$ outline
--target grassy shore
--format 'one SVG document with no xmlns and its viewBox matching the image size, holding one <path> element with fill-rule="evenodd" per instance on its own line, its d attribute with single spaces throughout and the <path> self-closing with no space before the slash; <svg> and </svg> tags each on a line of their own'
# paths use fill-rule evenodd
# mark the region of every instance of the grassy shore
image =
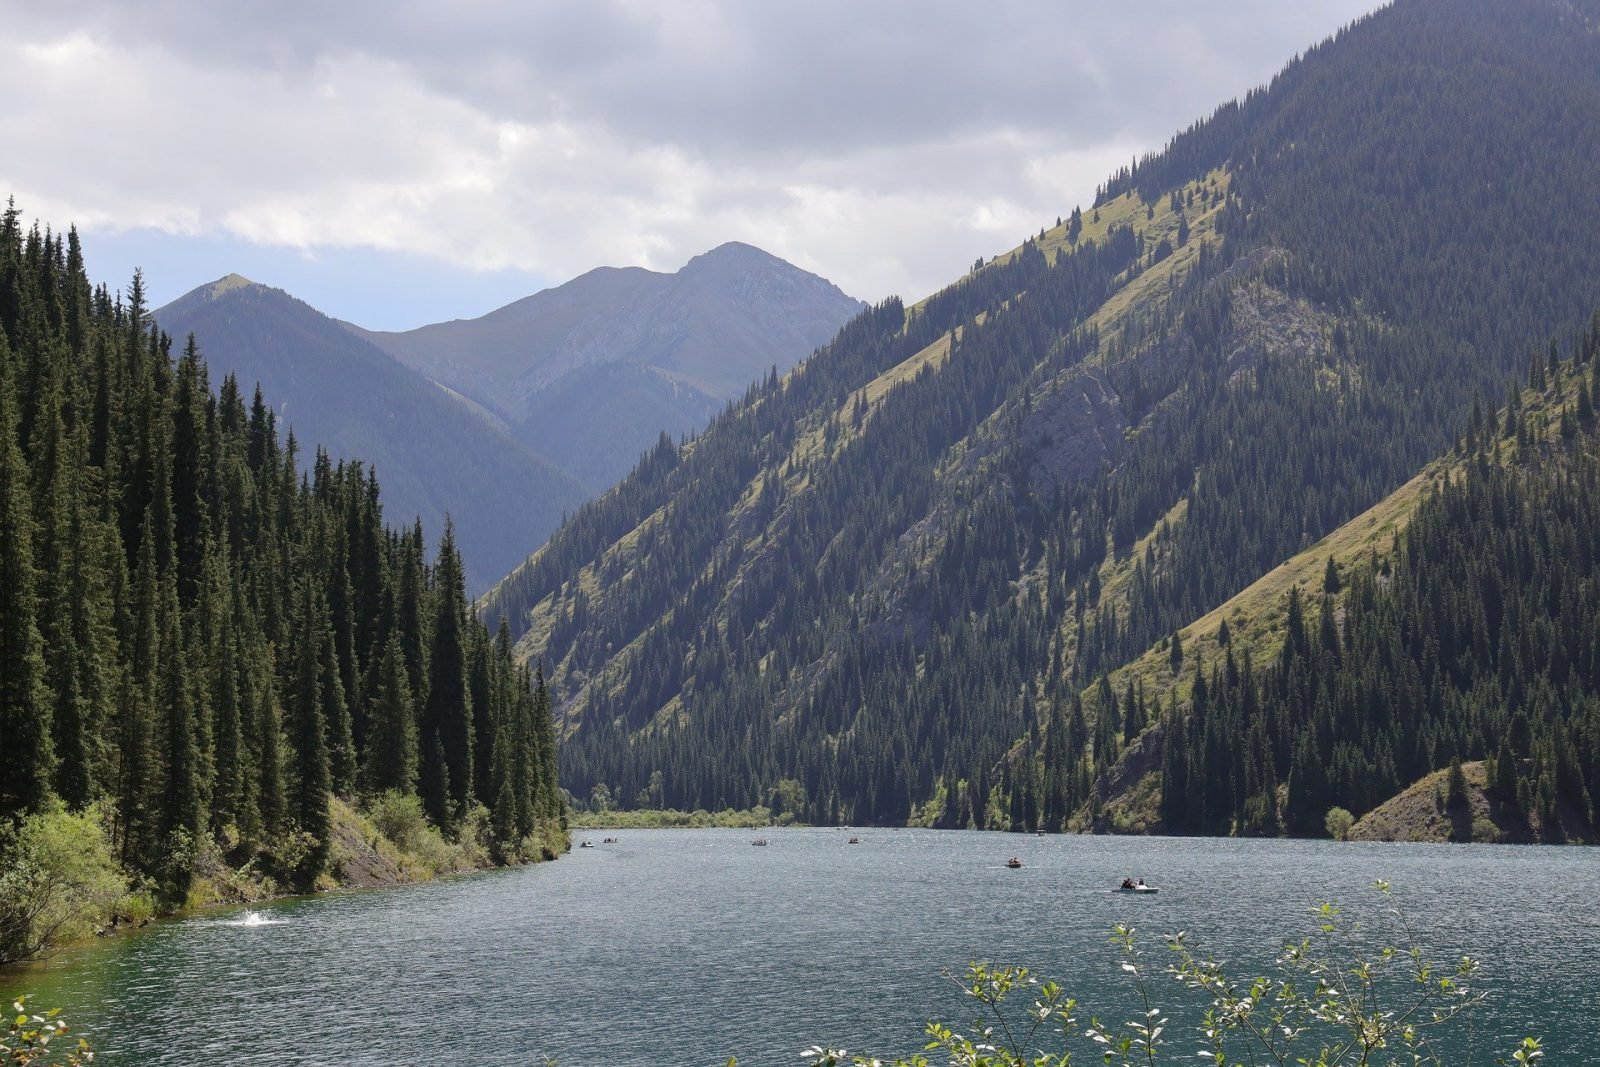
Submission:
<svg viewBox="0 0 1600 1067">
<path fill-rule="evenodd" d="M 759 806 L 751 809 L 710 812 L 702 809 L 689 812 L 669 809 L 613 810 L 598 812 L 573 812 L 569 817 L 574 830 L 678 828 L 752 828 L 799 825 L 790 812 L 775 816 L 769 808 Z"/>
</svg>

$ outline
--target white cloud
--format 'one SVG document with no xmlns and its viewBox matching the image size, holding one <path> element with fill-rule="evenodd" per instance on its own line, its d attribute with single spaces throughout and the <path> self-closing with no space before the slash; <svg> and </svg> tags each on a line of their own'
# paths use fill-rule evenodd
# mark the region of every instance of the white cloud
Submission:
<svg viewBox="0 0 1600 1067">
<path fill-rule="evenodd" d="M 0 94 L 29 104 L 0 115 L 0 183 L 30 214 L 85 230 L 146 229 L 180 235 L 226 235 L 314 255 L 318 249 L 365 248 L 419 255 L 478 270 L 513 268 L 560 279 L 606 262 L 672 269 L 701 250 L 734 238 L 765 247 L 871 300 L 896 291 L 914 299 L 1085 201 L 1108 172 L 1217 103 L 1266 77 L 1290 54 L 1370 4 L 1352 0 L 1303 7 L 1252 0 L 1194 23 L 1180 5 L 1151 0 L 1106 11 L 1041 3 L 981 5 L 672 3 L 506 4 L 283 5 L 257 8 L 168 0 L 137 21 L 91 0 L 15 10 L 0 0 L 0 18 L 14 30 L 0 44 Z"/>
</svg>

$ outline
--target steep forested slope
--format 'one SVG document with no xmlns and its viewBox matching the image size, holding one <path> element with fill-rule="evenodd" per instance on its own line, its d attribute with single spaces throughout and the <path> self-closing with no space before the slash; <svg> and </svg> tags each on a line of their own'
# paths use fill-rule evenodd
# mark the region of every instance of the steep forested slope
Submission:
<svg viewBox="0 0 1600 1067">
<path fill-rule="evenodd" d="M 1474 410 L 1458 445 L 1387 500 L 1180 633 L 1182 656 L 1154 649 L 1089 700 L 1091 715 L 1117 718 L 1142 702 L 1159 721 L 1097 785 L 1082 816 L 1111 826 L 1216 833 L 1320 833 L 1330 806 L 1362 815 L 1418 779 L 1465 761 L 1488 760 L 1486 778 L 1505 825 L 1488 831 L 1558 841 L 1571 829 L 1592 835 L 1600 780 L 1600 644 L 1600 437 L 1596 437 L 1595 390 L 1600 387 L 1600 320 L 1598 315 L 1567 363 L 1536 355 L 1526 383 L 1500 412 Z M 1433 799 L 1457 840 L 1480 834 L 1458 799 L 1442 793 Z M 1139 806 L 1159 794 L 1159 808 Z"/>
<path fill-rule="evenodd" d="M 1403 0 L 1306 53 L 1265 89 L 1227 107 L 1107 186 L 1095 204 L 910 310 L 892 301 L 862 316 L 790 376 L 769 378 L 685 448 L 663 441 L 624 484 L 584 509 L 483 604 L 510 617 L 523 653 L 546 663 L 567 725 L 566 774 L 579 795 L 600 784 L 620 802 L 712 807 L 776 801 L 811 819 L 1062 826 L 1153 712 L 1134 694 L 1132 715 L 1095 715 L 1098 680 L 1379 500 L 1448 444 L 1479 395 L 1500 396 L 1536 338 L 1574 335 L 1600 300 L 1600 188 L 1589 177 L 1600 154 L 1600 40 L 1594 3 Z"/>
<path fill-rule="evenodd" d="M 385 486 L 385 502 L 392 519 L 408 523 L 419 516 L 431 538 L 436 538 L 448 514 L 454 521 L 470 588 L 480 592 L 545 539 L 590 493 L 454 397 L 326 316 L 286 293 L 233 276 L 193 291 L 152 313 L 158 326 L 176 338 L 193 334 L 217 377 L 232 375 L 248 389 L 257 384 L 273 402 L 280 424 L 326 450 L 334 460 L 361 460 L 375 467 Z"/>
<path fill-rule="evenodd" d="M 417 794 L 439 826 L 454 828 L 481 802 L 492 805 L 492 837 L 504 856 L 559 830 L 565 814 L 555 777 L 555 740 L 542 693 L 512 660 L 509 633 L 497 640 L 468 616 L 460 559 L 448 526 L 430 567 L 420 529 L 386 530 L 376 481 L 361 463 L 335 464 L 319 449 L 307 475 L 260 392 L 249 402 L 231 376 L 212 394 L 206 364 L 191 345 L 174 361 L 169 337 L 151 326 L 137 275 L 125 300 L 88 284 L 76 233 L 24 232 L 14 206 L 0 215 L 0 868 L 13 875 L 0 906 L 0 943 L 29 927 L 27 880 L 38 873 L 17 860 L 19 820 L 61 806 L 103 815 L 122 863 L 181 904 L 200 858 L 216 849 L 297 885 L 310 885 L 330 860 L 330 795 Z"/>
</svg>

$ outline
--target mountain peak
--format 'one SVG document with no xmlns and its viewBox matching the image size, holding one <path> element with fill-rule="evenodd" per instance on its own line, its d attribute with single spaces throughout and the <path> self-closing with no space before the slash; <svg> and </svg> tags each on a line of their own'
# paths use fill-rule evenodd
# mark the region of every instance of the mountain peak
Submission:
<svg viewBox="0 0 1600 1067">
<path fill-rule="evenodd" d="M 693 257 L 676 273 L 681 276 L 690 277 L 701 275 L 716 276 L 735 272 L 742 273 L 754 271 L 799 276 L 810 273 L 758 247 L 740 241 L 730 241 Z"/>
<path fill-rule="evenodd" d="M 230 273 L 207 287 L 206 291 L 209 296 L 214 299 L 234 290 L 249 288 L 262 288 L 259 284 L 238 273 Z"/>
</svg>

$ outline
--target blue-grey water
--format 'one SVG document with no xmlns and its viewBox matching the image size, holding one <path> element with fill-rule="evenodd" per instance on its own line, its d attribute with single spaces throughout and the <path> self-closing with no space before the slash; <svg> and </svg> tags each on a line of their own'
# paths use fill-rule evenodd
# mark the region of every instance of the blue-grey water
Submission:
<svg viewBox="0 0 1600 1067">
<path fill-rule="evenodd" d="M 972 1007 L 941 972 L 978 959 L 1023 963 L 1063 982 L 1089 1012 L 1113 1018 L 1130 1008 L 1129 989 L 1106 935 L 1119 921 L 1139 928 L 1156 971 L 1167 959 L 1159 934 L 1183 928 L 1242 973 L 1262 973 L 1284 940 L 1314 933 L 1310 908 L 1329 899 L 1381 926 L 1385 904 L 1370 888 L 1375 878 L 1389 880 L 1418 940 L 1432 958 L 1479 957 L 1492 1001 L 1455 1030 L 1446 1063 L 1492 1063 L 1526 1033 L 1544 1037 L 1549 1065 L 1600 1064 L 1600 853 L 1578 849 L 1013 835 L 923 831 L 762 830 L 771 845 L 752 848 L 750 830 L 619 831 L 620 844 L 578 850 L 554 863 L 415 886 L 288 901 L 245 912 L 211 912 L 65 953 L 41 968 L 0 974 L 0 991 L 31 990 L 93 1037 L 103 1065 L 431 1064 L 524 1065 L 554 1056 L 564 1067 L 636 1065 L 799 1064 L 799 1050 L 818 1041 L 865 1052 L 903 1054 L 919 1049 L 925 1020 L 970 1021 Z M 1144 876 L 1162 892 L 1138 898 L 1107 892 L 1126 875 Z M 1175 1028 L 1169 1063 L 1190 1060 L 1197 1041 Z M 1176 1011 L 1187 998 L 1157 975 L 1157 1002 Z"/>
</svg>

